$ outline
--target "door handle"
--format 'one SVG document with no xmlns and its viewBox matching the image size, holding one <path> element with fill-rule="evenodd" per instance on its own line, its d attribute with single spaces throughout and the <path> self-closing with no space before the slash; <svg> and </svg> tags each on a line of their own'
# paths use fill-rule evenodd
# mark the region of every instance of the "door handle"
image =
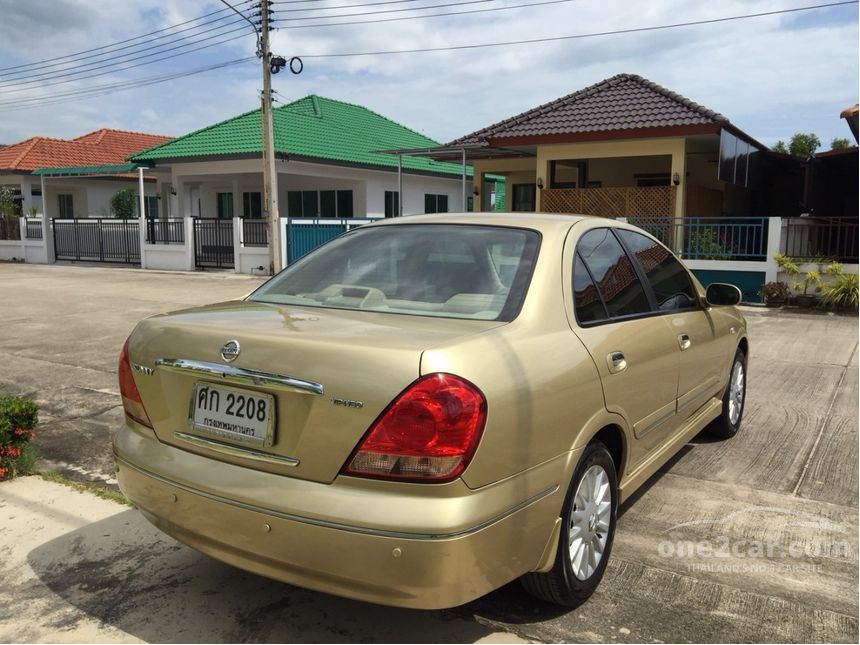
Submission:
<svg viewBox="0 0 860 645">
<path fill-rule="evenodd" d="M 627 369 L 627 363 L 624 354 L 618 350 L 610 353 L 606 356 L 609 372 L 614 374 L 622 372 Z"/>
<path fill-rule="evenodd" d="M 682 351 L 688 349 L 691 345 L 691 341 L 689 335 L 685 333 L 681 333 L 678 337 L 679 346 Z"/>
</svg>

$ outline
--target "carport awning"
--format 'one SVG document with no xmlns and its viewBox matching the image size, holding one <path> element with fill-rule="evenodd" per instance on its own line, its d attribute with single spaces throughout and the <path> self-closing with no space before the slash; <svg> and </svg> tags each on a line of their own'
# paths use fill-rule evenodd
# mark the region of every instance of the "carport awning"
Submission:
<svg viewBox="0 0 860 645">
<path fill-rule="evenodd" d="M 43 176 L 61 176 L 65 177 L 78 176 L 108 175 L 127 174 L 134 173 L 140 168 L 148 169 L 152 166 L 148 164 L 130 163 L 119 164 L 88 166 L 66 167 L 41 168 L 33 171 L 33 174 Z"/>
</svg>

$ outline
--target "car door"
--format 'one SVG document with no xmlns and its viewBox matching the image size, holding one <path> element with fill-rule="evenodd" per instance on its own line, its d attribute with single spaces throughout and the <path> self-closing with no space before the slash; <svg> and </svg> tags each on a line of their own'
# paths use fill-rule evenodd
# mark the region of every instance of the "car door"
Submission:
<svg viewBox="0 0 860 645">
<path fill-rule="evenodd" d="M 631 257 L 635 259 L 645 278 L 647 286 L 652 292 L 657 307 L 676 340 L 676 351 L 680 352 L 677 397 L 678 422 L 682 422 L 688 418 L 718 392 L 726 365 L 725 351 L 719 339 L 722 334 L 709 312 L 703 307 L 697 291 L 687 271 L 678 259 L 664 246 L 646 235 L 626 229 L 617 229 L 616 233 Z"/>
<path fill-rule="evenodd" d="M 655 312 L 651 301 L 631 259 L 609 228 L 592 228 L 579 237 L 573 258 L 573 301 L 577 333 L 594 360 L 602 382 L 606 406 L 609 411 L 623 415 L 633 430 L 635 445 L 629 445 L 632 465 L 641 462 L 673 424 L 675 414 L 679 363 L 679 354 L 677 342 L 665 320 Z"/>
</svg>

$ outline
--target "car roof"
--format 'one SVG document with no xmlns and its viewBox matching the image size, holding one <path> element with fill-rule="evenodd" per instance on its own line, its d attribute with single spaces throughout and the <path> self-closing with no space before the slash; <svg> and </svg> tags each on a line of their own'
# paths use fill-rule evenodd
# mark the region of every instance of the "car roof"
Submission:
<svg viewBox="0 0 860 645">
<path fill-rule="evenodd" d="M 401 217 L 384 219 L 373 225 L 424 224 L 470 224 L 493 225 L 528 228 L 542 230 L 568 228 L 579 221 L 599 219 L 606 221 L 608 225 L 615 224 L 613 220 L 606 218 L 598 218 L 593 216 L 527 212 L 529 213 L 449 213 L 408 215 Z"/>
</svg>

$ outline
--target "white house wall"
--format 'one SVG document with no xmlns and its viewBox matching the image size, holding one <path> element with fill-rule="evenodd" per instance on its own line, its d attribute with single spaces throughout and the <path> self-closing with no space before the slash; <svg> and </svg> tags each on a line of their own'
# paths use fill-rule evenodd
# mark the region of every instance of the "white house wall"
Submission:
<svg viewBox="0 0 860 645">
<path fill-rule="evenodd" d="M 282 216 L 287 214 L 287 192 L 291 190 L 353 189 L 355 217 L 384 217 L 384 192 L 398 190 L 397 170 L 386 171 L 292 161 L 278 160 L 279 210 Z M 262 190 L 261 161 L 256 159 L 171 163 L 171 185 L 178 194 L 172 198 L 175 216 L 197 215 L 197 199 L 200 205 L 200 215 L 214 217 L 216 213 L 216 193 L 221 192 L 233 192 L 237 184 L 239 192 Z M 424 194 L 447 194 L 450 211 L 464 210 L 460 177 L 447 178 L 410 174 L 403 172 L 403 214 L 424 213 Z M 467 179 L 466 194 L 471 195 L 472 186 L 471 179 Z M 240 214 L 234 205 L 234 214 Z"/>
</svg>

